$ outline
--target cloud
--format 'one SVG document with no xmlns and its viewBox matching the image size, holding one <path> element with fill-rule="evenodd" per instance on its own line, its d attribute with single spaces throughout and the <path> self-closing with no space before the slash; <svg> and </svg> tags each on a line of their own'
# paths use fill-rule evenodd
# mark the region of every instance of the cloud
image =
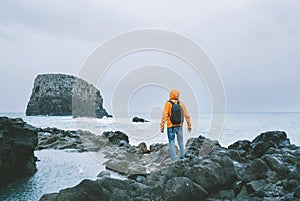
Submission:
<svg viewBox="0 0 300 201">
<path fill-rule="evenodd" d="M 237 1 L 233 0 L 221 1 L 190 1 L 186 2 L 164 1 L 106 1 L 102 0 L 74 1 L 70 0 L 58 1 L 47 0 L 42 2 L 34 0 L 23 1 L 19 0 L 2 1 L 0 16 L 0 63 L 1 67 L 0 82 L 0 90 L 6 99 L 5 103 L 0 105 L 0 111 L 24 111 L 32 86 L 34 77 L 39 73 L 54 72 L 77 74 L 81 64 L 91 51 L 104 41 L 117 34 L 141 28 L 158 28 L 171 30 L 187 36 L 204 48 L 216 63 L 223 78 L 227 95 L 228 111 L 300 111 L 300 95 L 294 91 L 300 85 L 299 72 L 300 59 L 298 55 L 300 48 L 300 14 L 298 10 L 300 2 L 296 0 L 288 0 L 283 3 L 279 0 L 270 1 L 250 0 Z"/>
</svg>

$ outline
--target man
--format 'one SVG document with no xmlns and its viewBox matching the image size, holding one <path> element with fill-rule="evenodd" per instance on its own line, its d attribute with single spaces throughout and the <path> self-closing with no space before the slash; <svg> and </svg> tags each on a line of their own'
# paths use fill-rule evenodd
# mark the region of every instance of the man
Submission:
<svg viewBox="0 0 300 201">
<path fill-rule="evenodd" d="M 177 139 L 180 150 L 180 161 L 183 162 L 185 158 L 184 146 L 183 141 L 183 133 L 182 129 L 183 123 L 183 115 L 186 120 L 188 128 L 188 133 L 192 130 L 190 117 L 186 108 L 186 107 L 183 102 L 179 101 L 180 92 L 174 89 L 170 91 L 170 100 L 165 103 L 161 121 L 160 125 L 160 129 L 163 134 L 164 130 L 164 126 L 166 121 L 167 123 L 167 131 L 170 149 L 170 153 L 172 161 L 171 164 L 175 164 L 176 162 L 175 141 L 175 134 L 177 135 Z M 174 108 L 175 104 L 178 104 L 178 102 L 181 107 L 179 107 L 181 110 L 181 119 L 179 122 L 174 120 L 174 116 L 175 112 L 174 113 L 172 117 L 172 106 L 174 112 Z M 176 106 L 178 109 L 178 105 Z"/>
</svg>

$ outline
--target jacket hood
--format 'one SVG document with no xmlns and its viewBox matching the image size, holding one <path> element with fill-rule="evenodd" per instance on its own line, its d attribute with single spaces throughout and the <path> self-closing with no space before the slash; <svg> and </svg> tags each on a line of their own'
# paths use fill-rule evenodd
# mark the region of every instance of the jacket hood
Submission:
<svg viewBox="0 0 300 201">
<path fill-rule="evenodd" d="M 180 92 L 178 90 L 174 89 L 173 88 L 170 92 L 170 99 L 177 100 L 179 100 L 180 94 Z"/>
</svg>

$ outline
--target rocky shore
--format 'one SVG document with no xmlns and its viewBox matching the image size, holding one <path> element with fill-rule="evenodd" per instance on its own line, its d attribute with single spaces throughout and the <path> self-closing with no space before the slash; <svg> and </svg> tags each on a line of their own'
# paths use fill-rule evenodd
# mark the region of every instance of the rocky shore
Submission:
<svg viewBox="0 0 300 201">
<path fill-rule="evenodd" d="M 36 170 L 36 158 L 34 155 L 34 149 L 38 142 L 38 139 L 36 129 L 23 121 L 22 119 L 12 119 L 5 117 L 0 117 L 0 186 L 4 185 L 11 180 L 16 178 L 25 176 L 33 174 Z"/>
<path fill-rule="evenodd" d="M 275 131 L 260 134 L 252 142 L 245 140 L 238 141 L 226 148 L 220 146 L 218 142 L 200 136 L 189 140 L 186 146 L 186 163 L 172 166 L 166 164 L 169 159 L 168 146 L 161 144 L 151 146 L 149 151 L 144 143 L 136 147 L 129 144 L 123 134 L 118 136 L 124 136 L 120 141 L 110 137 L 116 133 L 105 134 L 112 140 L 107 139 L 111 144 L 100 149 L 109 160 L 105 163 L 107 168 L 128 176 L 128 180 L 121 180 L 110 178 L 108 173 L 102 172 L 97 180 L 84 180 L 75 187 L 62 190 L 57 193 L 43 195 L 40 201 L 65 200 L 84 200 L 88 201 L 97 200 L 300 200 L 300 147 L 290 143 L 285 132 Z"/>
<path fill-rule="evenodd" d="M 103 107 L 103 99 L 101 95 L 99 90 L 92 85 L 85 81 L 81 79 L 71 75 L 59 74 L 44 74 L 36 76 L 34 83 L 31 96 L 27 106 L 26 113 L 27 116 L 45 115 L 54 116 L 69 116 L 73 115 L 73 117 L 94 117 L 101 118 L 105 116 L 108 117 L 112 117 L 106 111 Z"/>
<path fill-rule="evenodd" d="M 241 140 L 234 143 L 227 148 L 223 147 L 217 142 L 201 136 L 189 139 L 186 145 L 186 161 L 172 166 L 168 165 L 170 161 L 168 144 L 155 144 L 148 146 L 143 142 L 136 146 L 130 145 L 128 135 L 119 131 L 108 131 L 99 136 L 86 131 L 66 131 L 55 128 L 36 128 L 27 124 L 21 119 L 11 119 L 1 116 L 0 121 L 0 171 L 2 184 L 14 178 L 34 173 L 36 169 L 35 163 L 36 159 L 33 154 L 33 150 L 50 149 L 71 149 L 79 152 L 86 151 L 101 152 L 107 159 L 104 164 L 108 170 L 114 171 L 126 176 L 127 180 L 112 179 L 109 172 L 105 171 L 99 173 L 97 180 L 84 180 L 75 187 L 64 189 L 56 193 L 42 195 L 40 201 L 65 200 L 84 200 L 88 201 L 97 200 L 222 200 L 300 200 L 300 147 L 290 143 L 285 132 L 279 131 L 273 131 L 260 134 L 253 141 Z"/>
</svg>

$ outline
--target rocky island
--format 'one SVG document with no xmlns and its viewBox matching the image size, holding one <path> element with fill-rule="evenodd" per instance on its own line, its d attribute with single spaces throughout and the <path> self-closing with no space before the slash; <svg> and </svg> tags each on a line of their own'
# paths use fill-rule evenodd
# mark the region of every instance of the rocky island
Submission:
<svg viewBox="0 0 300 201">
<path fill-rule="evenodd" d="M 100 93 L 100 91 L 91 84 L 81 79 L 71 75 L 59 74 L 44 74 L 36 76 L 34 83 L 31 96 L 27 106 L 26 113 L 27 116 L 45 115 L 54 116 L 69 116 L 73 115 L 73 117 L 90 117 L 101 118 L 105 116 L 107 117 L 111 117 L 103 107 L 103 99 Z"/>
</svg>

